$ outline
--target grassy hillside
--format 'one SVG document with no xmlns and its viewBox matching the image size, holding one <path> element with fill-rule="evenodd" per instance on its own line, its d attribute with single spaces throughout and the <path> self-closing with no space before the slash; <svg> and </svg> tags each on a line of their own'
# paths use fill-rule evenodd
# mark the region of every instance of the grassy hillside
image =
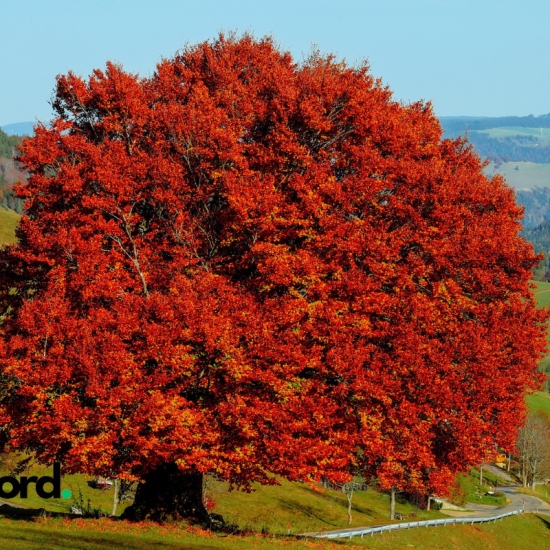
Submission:
<svg viewBox="0 0 550 550">
<path fill-rule="evenodd" d="M 484 172 L 487 175 L 492 175 L 498 173 L 505 177 L 508 185 L 516 189 L 528 189 L 536 187 L 550 187 L 550 164 L 539 164 L 531 162 L 509 162 L 502 164 L 497 168 L 492 161 L 485 169 Z"/>
<path fill-rule="evenodd" d="M 90 509 L 101 508 L 102 511 L 111 514 L 113 505 L 113 489 L 105 491 L 98 489 L 93 489 L 89 487 L 87 482 L 93 478 L 82 473 L 63 477 L 61 489 L 69 489 L 72 493 L 74 497 L 67 500 L 63 499 L 53 499 L 44 500 L 37 496 L 33 485 L 29 485 L 28 498 L 24 498 L 16 497 L 10 500 L 12 503 L 31 508 L 43 508 L 49 511 L 58 512 L 68 512 L 71 505 L 76 504 L 76 499 L 82 492 L 83 502 L 85 506 L 90 502 Z M 34 464 L 20 475 L 33 476 L 52 476 L 52 468 Z M 10 469 L 13 463 L 9 460 L 17 460 L 17 455 L 11 455 L 1 464 L 0 471 L 0 476 L 10 475 Z M 117 513 L 121 513 L 129 502 L 118 504 Z M 50 490 L 48 485 L 46 490 Z"/>
<path fill-rule="evenodd" d="M 542 410 L 550 415 L 550 394 L 542 392 L 538 392 L 527 396 L 526 399 L 527 404 L 530 410 L 534 412 L 535 411 Z"/>
<path fill-rule="evenodd" d="M 331 530 L 347 527 L 347 501 L 344 495 L 339 491 L 325 489 L 321 491 L 300 483 L 292 483 L 281 479 L 281 486 L 262 486 L 255 484 L 251 493 L 229 490 L 228 483 L 209 480 L 206 491 L 209 498 L 215 502 L 214 512 L 222 515 L 228 523 L 242 530 L 282 535 L 287 533 L 296 534 L 304 532 Z M 352 526 L 366 526 L 389 522 L 389 495 L 371 489 L 354 493 L 352 504 Z M 104 491 L 89 488 L 87 482 L 91 477 L 83 475 L 66 475 L 62 481 L 62 489 L 70 489 L 75 495 L 81 490 L 86 504 L 89 499 L 92 508 L 101 507 L 102 511 L 110 513 L 112 508 L 113 490 Z M 479 472 L 473 468 L 468 476 L 458 476 L 468 502 L 497 505 L 506 503 L 495 497 L 479 497 L 487 492 L 489 485 L 494 487 L 505 483 L 489 472 L 484 472 L 484 486 L 478 491 Z M 74 500 L 54 499 L 45 500 L 38 498 L 32 485 L 27 499 L 15 498 L 10 502 L 32 508 L 44 508 L 50 511 L 67 512 Z M 446 517 L 442 512 L 422 510 L 397 495 L 396 512 L 411 520 L 432 519 Z M 51 468 L 33 466 L 23 475 L 51 475 Z M 7 475 L 8 471 L 5 465 L 0 471 L 0 475 Z M 118 507 L 120 514 L 127 504 Z"/>
<path fill-rule="evenodd" d="M 531 411 L 542 410 L 550 414 L 550 394 L 542 392 L 536 392 L 535 394 L 527 396 L 526 399 L 527 404 Z M 536 290 L 534 291 L 538 307 L 546 307 L 550 306 L 550 283 L 544 282 L 533 282 L 536 286 Z M 550 354 L 540 362 L 541 369 L 545 370 L 550 367 Z M 550 332 L 547 336 L 547 339 L 550 343 Z"/>
<path fill-rule="evenodd" d="M 0 207 L 0 245 L 10 244 L 15 242 L 15 230 L 21 216 L 11 210 L 6 210 Z"/>
<path fill-rule="evenodd" d="M 550 283 L 535 281 L 531 281 L 535 284 L 536 288 L 534 292 L 538 307 L 546 307 L 550 306 Z M 541 369 L 545 371 L 550 368 L 550 352 L 540 363 Z M 547 340 L 550 344 L 550 331 L 547 335 Z"/>
<path fill-rule="evenodd" d="M 0 547 L 15 550 L 48 550 L 59 548 L 66 550 L 103 550 L 107 549 L 136 550 L 148 550 L 152 548 L 159 550 L 253 550 L 257 548 L 326 549 L 338 550 L 367 548 L 385 550 L 490 550 L 544 549 L 550 547 L 549 536 L 550 522 L 546 516 L 530 514 L 523 517 L 515 516 L 496 523 L 413 529 L 360 538 L 332 541 L 317 539 L 274 538 L 269 535 L 257 535 L 249 534 L 244 536 L 209 533 L 196 528 L 121 523 L 108 520 L 55 520 L 25 521 L 0 518 Z"/>
<path fill-rule="evenodd" d="M 419 550 L 513 550 L 522 549 L 541 550 L 550 548 L 550 519 L 546 516 L 528 515 L 524 517 L 512 517 L 491 524 L 445 527 L 441 528 L 418 529 L 389 533 L 364 539 L 362 545 L 359 541 L 355 544 L 371 549 L 390 550 L 408 550 L 412 548 Z"/>
<path fill-rule="evenodd" d="M 255 491 L 249 494 L 235 491 L 229 492 L 227 484 L 221 483 L 215 487 L 213 496 L 217 504 L 214 512 L 220 513 L 227 521 L 247 530 L 283 534 L 290 528 L 291 533 L 307 532 L 343 528 L 347 527 L 347 500 L 340 491 L 326 490 L 321 493 L 304 484 L 282 481 L 280 486 L 262 487 L 255 484 Z M 371 489 L 358 492 L 353 496 L 352 526 L 362 526 L 389 522 L 389 495 Z M 398 498 L 395 511 L 410 519 L 422 519 L 445 517 L 439 512 L 421 510 L 404 499 Z"/>
<path fill-rule="evenodd" d="M 535 295 L 538 307 L 545 307 L 550 306 L 550 283 L 546 282 L 536 281 L 532 281 L 536 287 L 533 291 Z"/>
<path fill-rule="evenodd" d="M 506 485 L 506 481 L 485 469 L 483 472 L 483 485 L 479 487 L 479 470 L 472 467 L 468 475 L 458 475 L 457 480 L 462 490 L 466 496 L 466 500 L 464 506 L 467 507 L 467 503 L 472 503 L 496 506 L 502 506 L 506 505 L 506 496 L 491 496 L 486 494 L 491 488 Z"/>
<path fill-rule="evenodd" d="M 261 486 L 255 483 L 253 492 L 230 491 L 227 483 L 208 480 L 207 494 L 216 504 L 213 511 L 222 515 L 228 522 L 241 528 L 259 532 L 267 530 L 271 533 L 287 533 L 290 524 L 291 533 L 342 528 L 347 526 L 347 500 L 341 492 L 332 490 L 315 490 L 307 485 L 281 480 L 281 486 Z M 389 521 L 389 495 L 372 490 L 356 492 L 353 498 L 353 525 L 366 525 Z M 113 489 L 104 491 L 90 488 L 86 481 L 93 479 L 85 474 L 66 475 L 62 479 L 62 490 L 69 489 L 76 497 L 81 490 L 85 505 L 89 500 L 91 509 L 101 507 L 102 512 L 111 513 L 113 504 Z M 11 499 L 12 503 L 31 508 L 44 508 L 49 511 L 60 512 L 67 512 L 72 504 L 75 504 L 74 499 L 42 499 L 37 496 L 34 488 L 31 484 L 27 498 L 23 499 L 19 497 Z M 415 507 L 403 499 L 398 499 L 396 511 L 406 517 L 421 519 L 444 517 L 438 512 L 428 512 Z M 40 477 L 46 475 L 51 475 L 51 468 L 33 465 L 21 475 Z M 8 467 L 5 463 L 0 470 L 0 475 L 9 475 Z M 129 503 L 118 505 L 117 512 L 119 515 Z"/>
<path fill-rule="evenodd" d="M 507 126 L 503 127 L 500 127 L 483 130 L 477 130 L 477 132 L 488 135 L 489 137 L 499 139 L 507 137 L 524 136 L 533 136 L 539 141 L 543 142 L 546 144 L 550 143 L 550 128 L 535 128 L 512 126 Z"/>
</svg>

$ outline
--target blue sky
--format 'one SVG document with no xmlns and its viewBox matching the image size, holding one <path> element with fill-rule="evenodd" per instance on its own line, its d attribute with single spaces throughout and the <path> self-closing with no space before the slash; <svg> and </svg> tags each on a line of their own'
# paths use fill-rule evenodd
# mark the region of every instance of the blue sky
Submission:
<svg viewBox="0 0 550 550">
<path fill-rule="evenodd" d="M 550 112 L 549 32 L 550 1 L 546 0 L 269 0 L 204 0 L 200 1 L 174 0 L 0 0 L 0 125 L 39 119 L 48 123 L 52 114 L 48 103 L 58 74 L 71 70 L 86 76 L 95 68 L 103 68 L 107 60 L 121 62 L 127 70 L 146 75 L 152 73 L 161 57 L 168 57 L 184 45 L 214 38 L 220 30 L 252 31 L 258 36 L 271 34 L 298 59 L 316 43 L 323 52 L 332 52 L 350 60 L 369 59 L 372 73 L 389 85 L 398 100 L 432 100 L 437 115 L 468 115 L 487 116 L 541 114 Z"/>
</svg>

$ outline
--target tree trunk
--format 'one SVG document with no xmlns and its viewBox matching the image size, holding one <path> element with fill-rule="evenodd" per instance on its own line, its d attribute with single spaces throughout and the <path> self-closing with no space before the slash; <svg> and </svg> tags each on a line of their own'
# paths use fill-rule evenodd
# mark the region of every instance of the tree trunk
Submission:
<svg viewBox="0 0 550 550">
<path fill-rule="evenodd" d="M 507 471 L 510 472 L 511 464 L 511 453 L 509 453 L 507 459 L 508 457 L 507 464 Z"/>
<path fill-rule="evenodd" d="M 430 511 L 431 507 L 430 508 L 431 500 L 431 496 L 428 495 L 427 504 L 427 511 Z"/>
<path fill-rule="evenodd" d="M 202 497 L 203 487 L 203 474 L 196 472 L 181 472 L 175 464 L 163 464 L 148 472 L 143 479 L 143 483 L 139 484 L 136 491 L 134 503 L 124 511 L 122 518 L 134 521 L 142 521 L 147 520 L 161 522 L 186 520 L 192 523 L 204 524 L 209 523 L 209 515 L 204 505 Z"/>
<path fill-rule="evenodd" d="M 395 490 L 393 487 L 390 492 L 390 520 L 394 520 L 395 518 Z"/>
<path fill-rule="evenodd" d="M 522 479 L 523 487 L 526 488 L 527 486 L 527 482 L 526 469 L 525 464 L 522 464 Z"/>
<path fill-rule="evenodd" d="M 115 516 L 118 502 L 118 491 L 119 481 L 115 477 L 114 482 L 114 490 L 113 505 L 112 516 Z"/>
<path fill-rule="evenodd" d="M 483 470 L 483 464 L 480 465 L 479 474 L 479 482 L 480 490 L 483 483 L 483 478 L 482 474 Z"/>
</svg>

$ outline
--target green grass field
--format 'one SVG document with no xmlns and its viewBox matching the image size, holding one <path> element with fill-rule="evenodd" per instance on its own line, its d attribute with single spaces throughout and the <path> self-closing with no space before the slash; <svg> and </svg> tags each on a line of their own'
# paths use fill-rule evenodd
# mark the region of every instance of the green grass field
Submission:
<svg viewBox="0 0 550 550">
<path fill-rule="evenodd" d="M 0 246 L 2 245 L 14 243 L 16 241 L 15 234 L 15 230 L 21 216 L 11 210 L 5 210 L 0 207 Z"/>
<path fill-rule="evenodd" d="M 250 493 L 231 491 L 226 483 L 209 481 L 208 492 L 217 504 L 213 511 L 221 514 L 228 523 L 241 530 L 253 533 L 263 533 L 271 537 L 252 535 L 244 537 L 231 537 L 208 534 L 196 529 L 189 529 L 184 525 L 168 527 L 101 520 L 67 520 L 53 519 L 36 521 L 16 520 L 12 518 L 0 519 L 0 548 L 61 548 L 65 549 L 128 548 L 229 548 L 252 548 L 270 545 L 282 545 L 299 548 L 342 547 L 342 543 L 323 542 L 320 546 L 310 546 L 318 542 L 275 538 L 289 533 L 294 535 L 306 532 L 330 530 L 347 527 L 347 502 L 342 492 L 331 490 L 318 491 L 304 484 L 283 481 L 280 486 L 254 486 L 254 491 Z M 372 489 L 355 493 L 353 500 L 353 526 L 364 526 L 389 523 L 389 496 Z M 87 497 L 92 499 L 95 506 L 101 505 L 109 512 L 112 501 L 112 491 L 101 491 L 87 488 L 86 476 L 64 476 L 62 487 L 72 489 L 79 484 Z M 427 512 L 398 497 L 395 510 L 410 520 L 448 517 L 437 511 Z M 38 499 L 31 488 L 28 499 L 13 499 L 12 502 L 36 508 L 43 507 L 52 511 L 66 511 L 67 502 Z M 439 528 L 435 540 L 430 528 L 407 532 L 415 548 L 441 548 L 437 546 L 423 545 L 424 536 L 430 545 L 444 532 Z M 468 527 L 456 527 L 453 532 L 468 547 L 470 537 L 478 532 Z M 469 476 L 463 476 L 465 488 L 473 493 L 477 492 L 478 471 L 473 469 Z M 489 485 L 495 486 L 503 481 L 485 471 L 482 493 L 486 492 Z M 377 548 L 396 548 L 392 539 L 385 536 L 376 539 Z M 42 475 L 50 473 L 49 469 L 32 466 L 25 475 Z M 473 496 L 470 501 L 497 505 L 504 503 L 478 499 Z M 405 540 L 401 534 L 394 542 Z M 360 539 L 354 539 L 353 544 L 361 544 Z M 7 474 L 5 467 L 0 473 Z"/>
<path fill-rule="evenodd" d="M 49 511 L 56 512 L 69 512 L 71 505 L 76 504 L 74 497 L 78 497 L 81 492 L 85 507 L 90 500 L 90 509 L 95 509 L 100 508 L 102 512 L 110 514 L 113 508 L 113 503 L 114 489 L 104 490 L 90 488 L 87 483 L 93 477 L 82 474 L 76 474 L 62 477 L 61 490 L 69 489 L 74 496 L 69 499 L 49 499 L 45 500 L 37 496 L 33 485 L 29 485 L 28 498 L 15 497 L 9 501 L 28 508 L 43 508 Z M 35 464 L 34 464 L 20 475 L 30 476 L 34 475 L 38 477 L 52 475 L 52 468 Z M 9 462 L 4 462 L 0 470 L 0 475 L 9 475 L 11 466 Z M 117 505 L 117 514 L 121 513 L 129 503 L 125 502 Z M 11 455 L 7 458 L 17 459 L 17 455 Z M 45 490 L 50 490 L 51 486 L 47 485 Z"/>
<path fill-rule="evenodd" d="M 328 489 L 321 493 L 304 484 L 282 481 L 280 486 L 263 487 L 255 485 L 255 491 L 249 494 L 240 492 L 229 492 L 226 484 L 220 483 L 214 490 L 213 498 L 218 503 L 214 511 L 221 514 L 227 522 L 237 525 L 242 529 L 258 532 L 267 531 L 272 534 L 286 534 L 290 525 L 290 532 L 294 534 L 305 532 L 343 528 L 347 527 L 347 500 L 341 492 Z M 389 495 L 371 489 L 358 492 L 353 496 L 352 526 L 360 526 L 390 522 L 389 515 L 390 508 Z M 446 517 L 439 512 L 421 510 L 398 496 L 396 504 L 396 512 L 412 520 Z"/>
<path fill-rule="evenodd" d="M 147 524 L 132 524 L 107 520 L 48 520 L 32 521 L 16 520 L 0 517 L 0 547 L 12 550 L 48 550 L 55 548 L 66 550 L 107 550 L 111 549 L 134 550 L 212 550 L 216 549 L 237 550 L 252 550 L 258 548 L 281 548 L 310 549 L 314 548 L 339 549 L 367 548 L 385 550 L 510 550 L 525 549 L 542 550 L 550 548 L 550 522 L 548 517 L 529 514 L 524 517 L 513 517 L 489 524 L 452 526 L 433 528 L 420 528 L 365 537 L 332 541 L 317 539 L 298 539 L 268 535 L 248 534 L 243 536 L 211 533 L 199 529 L 182 526 L 163 526 Z"/>
<path fill-rule="evenodd" d="M 550 306 L 550 283 L 546 282 L 534 281 L 532 282 L 536 285 L 536 289 L 533 290 L 536 298 L 538 307 L 545 307 Z"/>
<path fill-rule="evenodd" d="M 534 394 L 526 396 L 526 401 L 528 406 L 530 410 L 534 412 L 540 410 L 545 412 L 550 415 L 550 394 L 542 392 L 535 392 Z"/>
<path fill-rule="evenodd" d="M 491 489 L 500 486 L 508 484 L 505 480 L 496 476 L 487 470 L 483 470 L 483 485 L 479 487 L 479 470 L 475 468 L 471 468 L 469 475 L 459 475 L 457 480 L 463 491 L 467 494 L 466 503 L 472 503 L 496 506 L 502 506 L 506 505 L 506 497 L 499 496 L 484 495 Z"/>
<path fill-rule="evenodd" d="M 499 127 L 483 130 L 477 130 L 475 131 L 486 135 L 489 137 L 495 139 L 499 139 L 507 137 L 524 136 L 532 136 L 538 139 L 542 144 L 547 145 L 550 141 L 550 128 L 540 128 L 518 127 Z"/>
<path fill-rule="evenodd" d="M 538 307 L 550 307 L 550 283 L 536 281 L 532 281 L 537 288 L 532 291 L 534 292 Z M 541 370 L 545 371 L 550 368 L 550 352 L 547 356 L 540 361 L 540 366 Z M 550 330 L 547 336 L 547 340 L 550 345 Z"/>
<path fill-rule="evenodd" d="M 244 529 L 259 532 L 267 530 L 271 533 L 286 534 L 290 526 L 291 533 L 342 528 L 347 526 L 347 500 L 341 492 L 327 489 L 315 490 L 307 485 L 280 480 L 281 486 L 261 486 L 255 483 L 253 492 L 230 491 L 227 483 L 209 480 L 207 492 L 216 504 L 214 512 L 221 514 L 227 522 Z M 389 495 L 371 489 L 355 493 L 353 500 L 352 525 L 367 525 L 389 521 Z M 100 508 L 104 512 L 110 514 L 112 510 L 114 490 L 91 489 L 86 482 L 92 477 L 80 474 L 63 476 L 61 490 L 70 489 L 74 496 L 81 490 L 85 504 L 91 500 L 91 509 Z M 71 505 L 75 504 L 74 499 L 42 499 L 37 496 L 33 485 L 29 485 L 28 498 L 17 497 L 9 500 L 13 503 L 35 509 L 42 508 L 54 512 L 68 512 Z M 399 498 L 396 504 L 396 511 L 408 518 L 425 519 L 443 517 L 440 512 L 422 510 Z M 44 475 L 51 475 L 53 469 L 34 464 L 20 475 L 40 477 Z M 117 514 L 120 515 L 129 502 L 118 504 Z M 10 474 L 8 466 L 4 465 L 0 470 L 0 475 Z"/>
<path fill-rule="evenodd" d="M 507 184 L 515 189 L 522 189 L 538 187 L 550 187 L 550 164 L 540 164 L 528 162 L 509 162 L 501 165 L 495 169 L 494 163 L 491 163 L 485 168 L 484 173 L 490 176 L 496 172 L 505 177 Z M 515 169 L 517 165 L 518 170 Z"/>
</svg>

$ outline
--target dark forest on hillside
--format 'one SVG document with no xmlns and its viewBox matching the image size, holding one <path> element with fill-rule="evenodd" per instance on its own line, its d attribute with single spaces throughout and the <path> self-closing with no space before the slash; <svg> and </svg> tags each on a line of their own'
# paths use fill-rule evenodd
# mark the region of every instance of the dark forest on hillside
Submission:
<svg viewBox="0 0 550 550">
<path fill-rule="evenodd" d="M 13 210 L 20 214 L 22 213 L 22 200 L 13 196 L 11 190 L 12 185 L 21 179 L 26 181 L 27 175 L 21 171 L 17 163 L 14 159 L 17 155 L 17 146 L 22 143 L 22 138 L 17 136 L 9 136 L 0 129 L 0 203 L 3 208 Z"/>
<path fill-rule="evenodd" d="M 524 161 L 538 163 L 550 163 L 550 146 L 535 136 L 521 135 L 496 138 L 489 136 L 479 131 L 496 128 L 507 127 L 530 128 L 550 128 L 550 113 L 545 115 L 521 117 L 443 117 L 439 120 L 445 133 L 444 137 L 450 137 L 466 136 L 473 145 L 477 153 L 482 157 L 504 162 L 515 161 Z"/>
<path fill-rule="evenodd" d="M 485 130 L 494 128 L 505 127 L 550 128 L 550 113 L 536 117 L 532 115 L 521 117 L 516 116 L 494 117 L 441 117 L 440 122 L 442 127 L 446 133 L 446 137 L 456 137 L 463 134 L 467 131 Z"/>
</svg>

